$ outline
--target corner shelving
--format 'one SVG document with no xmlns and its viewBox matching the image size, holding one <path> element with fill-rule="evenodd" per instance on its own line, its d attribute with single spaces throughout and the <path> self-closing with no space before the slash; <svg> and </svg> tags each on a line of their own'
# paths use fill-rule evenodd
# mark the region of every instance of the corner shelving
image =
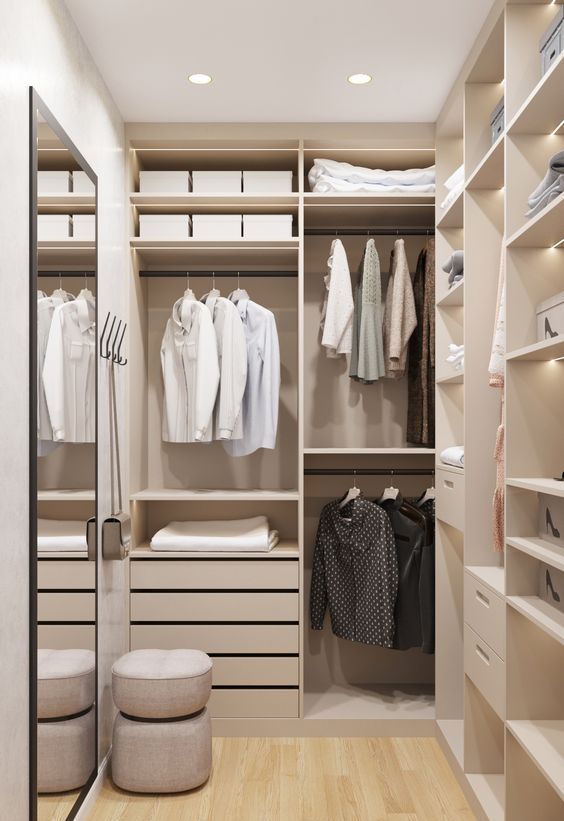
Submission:
<svg viewBox="0 0 564 821">
<path fill-rule="evenodd" d="M 564 244 L 564 192 L 513 234 L 506 243 L 509 248 L 517 247 L 522 248 L 551 248 Z"/>
<path fill-rule="evenodd" d="M 507 722 L 508 729 L 534 763 L 541 771 L 564 802 L 564 721 L 560 720 L 548 721 L 530 721 L 512 720 Z"/>
<path fill-rule="evenodd" d="M 537 537 L 530 537 L 526 538 L 520 537 L 507 537 L 506 541 L 507 545 L 540 561 L 548 564 L 564 573 L 564 551 L 557 546 Z"/>
<path fill-rule="evenodd" d="M 499 189 L 503 187 L 504 183 L 504 150 L 505 136 L 503 133 L 492 146 L 466 182 L 466 189 L 471 190 L 476 189 L 480 190 Z"/>
<path fill-rule="evenodd" d="M 507 486 L 557 496 L 564 497 L 564 482 L 555 479 L 547 478 L 519 478 L 511 477 L 506 480 Z"/>
<path fill-rule="evenodd" d="M 457 283 L 450 289 L 439 299 L 437 301 L 437 307 L 441 308 L 460 307 L 464 305 L 464 278 L 461 281 Z"/>
<path fill-rule="evenodd" d="M 437 229 L 460 228 L 463 226 L 463 203 L 464 199 L 462 190 L 455 199 L 444 212 L 437 224 Z"/>
<path fill-rule="evenodd" d="M 509 361 L 551 361 L 564 357 L 564 334 L 557 337 L 539 342 L 508 352 L 506 359 Z"/>
<path fill-rule="evenodd" d="M 561 125 L 564 115 L 562 108 L 562 89 L 564 85 L 564 53 L 542 78 L 512 120 L 507 129 L 511 135 L 524 134 L 554 134 Z"/>
<path fill-rule="evenodd" d="M 508 604 L 535 624 L 535 625 L 561 644 L 564 644 L 564 613 L 563 613 L 537 596 L 508 596 L 507 600 Z"/>
</svg>

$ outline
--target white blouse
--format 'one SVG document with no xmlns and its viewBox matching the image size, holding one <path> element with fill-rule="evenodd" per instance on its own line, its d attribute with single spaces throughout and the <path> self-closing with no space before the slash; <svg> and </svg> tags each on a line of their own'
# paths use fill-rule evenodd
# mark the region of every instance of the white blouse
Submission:
<svg viewBox="0 0 564 821">
<path fill-rule="evenodd" d="M 332 242 L 328 265 L 329 273 L 325 276 L 326 294 L 321 319 L 322 339 L 321 343 L 326 349 L 327 357 L 332 358 L 352 353 L 352 332 L 354 305 L 350 272 L 345 250 L 341 241 L 337 239 Z"/>
</svg>

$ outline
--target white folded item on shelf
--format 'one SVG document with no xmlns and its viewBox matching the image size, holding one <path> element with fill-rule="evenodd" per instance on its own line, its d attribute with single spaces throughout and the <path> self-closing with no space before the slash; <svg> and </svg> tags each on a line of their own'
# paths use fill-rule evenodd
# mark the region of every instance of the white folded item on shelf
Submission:
<svg viewBox="0 0 564 821">
<path fill-rule="evenodd" d="M 325 174 L 319 176 L 312 188 L 313 193 L 320 193 L 341 192 L 345 193 L 352 192 L 361 192 L 387 194 L 407 193 L 414 194 L 433 194 L 435 191 L 435 183 L 423 184 L 394 184 L 359 182 L 354 183 L 347 180 L 337 179 Z"/>
<path fill-rule="evenodd" d="M 398 170 L 371 169 L 329 159 L 314 159 L 314 166 L 309 170 L 308 178 L 311 189 L 315 191 L 315 185 L 320 177 L 326 177 L 336 180 L 345 181 L 352 184 L 378 184 L 388 186 L 426 186 L 435 184 L 435 166 L 414 169 Z"/>
<path fill-rule="evenodd" d="M 444 186 L 449 192 L 441 204 L 441 209 L 446 209 L 452 204 L 464 188 L 464 166 L 463 164 L 445 181 Z"/>
<path fill-rule="evenodd" d="M 55 552 L 87 552 L 86 521 L 56 520 L 38 518 L 38 551 L 45 552 L 50 551 Z"/>
<path fill-rule="evenodd" d="M 443 450 L 440 455 L 440 461 L 445 464 L 460 468 L 464 466 L 464 446 L 452 446 Z"/>
<path fill-rule="evenodd" d="M 160 530 L 152 537 L 150 545 L 152 550 L 161 551 L 269 552 L 278 543 L 279 537 L 278 531 L 269 529 L 267 516 L 257 516 L 250 518 L 237 520 L 215 521 L 194 521 L 172 522 Z"/>
</svg>

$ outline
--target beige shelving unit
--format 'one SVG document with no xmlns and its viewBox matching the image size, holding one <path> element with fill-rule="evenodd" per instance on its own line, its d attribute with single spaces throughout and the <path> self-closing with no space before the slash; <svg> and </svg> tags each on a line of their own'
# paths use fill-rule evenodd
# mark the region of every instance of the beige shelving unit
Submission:
<svg viewBox="0 0 564 821">
<path fill-rule="evenodd" d="M 553 480 L 563 472 L 562 402 L 564 398 L 562 337 L 537 342 L 535 305 L 564 289 L 563 267 L 564 207 L 561 197 L 533 219 L 526 220 L 527 197 L 546 172 L 548 158 L 562 147 L 564 56 L 541 78 L 538 42 L 557 11 L 554 3 L 497 2 L 440 116 L 437 131 L 439 186 L 464 158 L 465 192 L 437 221 L 437 284 L 442 276 L 440 264 L 458 241 L 465 252 L 465 278 L 459 294 L 437 291 L 437 363 L 442 359 L 441 346 L 450 341 L 466 343 L 463 385 L 437 369 L 437 453 L 448 444 L 465 444 L 465 475 L 445 489 L 438 478 L 437 527 L 437 718 L 439 737 L 478 816 L 495 821 L 551 820 L 564 817 L 564 759 L 561 684 L 564 667 L 564 614 L 539 596 L 540 563 L 563 570 L 564 550 L 538 537 L 539 493 L 564 497 L 563 483 Z M 506 548 L 504 558 L 493 551 L 491 502 L 495 481 L 494 440 L 500 417 L 500 393 L 488 386 L 488 365 L 494 322 L 498 278 L 504 237 L 507 290 L 505 416 L 506 420 Z M 492 146 L 488 119 L 500 97 L 505 96 L 505 129 Z"/>
</svg>

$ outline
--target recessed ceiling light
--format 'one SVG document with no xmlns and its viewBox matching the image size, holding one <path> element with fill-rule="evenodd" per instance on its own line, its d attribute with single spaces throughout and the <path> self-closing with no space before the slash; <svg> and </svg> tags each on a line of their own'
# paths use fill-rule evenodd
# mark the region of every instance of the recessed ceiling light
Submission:
<svg viewBox="0 0 564 821">
<path fill-rule="evenodd" d="M 355 74 L 349 75 L 347 79 L 349 83 L 356 85 L 360 85 L 370 83 L 372 80 L 372 76 L 368 74 L 364 73 L 357 73 Z"/>
<path fill-rule="evenodd" d="M 200 85 L 210 84 L 212 82 L 212 78 L 210 75 L 201 73 L 195 73 L 188 76 L 189 82 Z"/>
</svg>

